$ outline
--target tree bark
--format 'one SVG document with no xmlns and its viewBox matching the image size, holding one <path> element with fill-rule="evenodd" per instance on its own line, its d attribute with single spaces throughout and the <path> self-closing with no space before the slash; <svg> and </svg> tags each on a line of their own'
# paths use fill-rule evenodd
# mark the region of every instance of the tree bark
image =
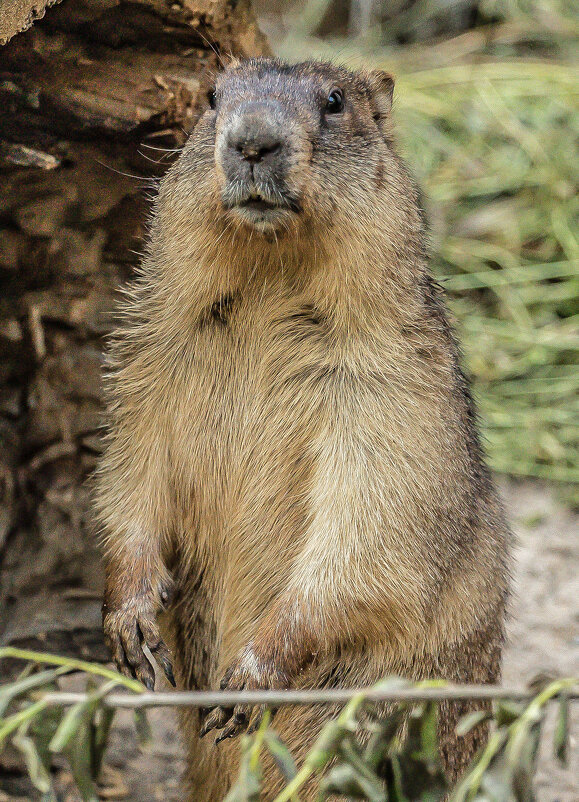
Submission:
<svg viewBox="0 0 579 802">
<path fill-rule="evenodd" d="M 99 453 L 102 416 L 101 378 L 103 339 L 111 326 L 117 286 L 131 276 L 141 247 L 150 193 L 191 130 L 221 57 L 258 55 L 268 50 L 246 0 L 132 0 L 64 0 L 55 6 L 44 0 L 10 0 L 0 14 L 0 40 L 11 39 L 0 51 L 0 642 L 102 660 L 107 658 L 101 636 L 100 615 L 102 577 L 96 533 L 90 522 L 88 482 Z M 45 12 L 45 16 L 23 33 L 13 35 Z"/>
</svg>

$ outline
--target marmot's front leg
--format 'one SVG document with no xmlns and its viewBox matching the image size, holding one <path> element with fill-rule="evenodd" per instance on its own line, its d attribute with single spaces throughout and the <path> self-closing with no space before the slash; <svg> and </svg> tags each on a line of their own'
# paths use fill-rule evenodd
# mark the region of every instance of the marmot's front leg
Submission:
<svg viewBox="0 0 579 802">
<path fill-rule="evenodd" d="M 290 688 L 297 677 L 315 657 L 319 648 L 319 642 L 312 628 L 304 623 L 304 616 L 297 612 L 295 605 L 285 604 L 277 602 L 260 627 L 255 637 L 240 653 L 226 671 L 220 684 L 221 690 L 276 690 Z M 249 705 L 238 705 L 234 708 L 216 707 L 206 717 L 200 732 L 201 738 L 213 729 L 222 729 L 215 743 L 245 731 L 253 731 L 258 727 L 266 707 L 261 705 L 255 710 Z"/>
<path fill-rule="evenodd" d="M 126 676 L 138 678 L 150 691 L 154 689 L 155 675 L 154 670 L 143 649 L 145 644 L 161 667 L 170 683 L 175 686 L 169 650 L 163 641 L 156 620 L 158 613 L 166 607 L 171 599 L 173 582 L 165 567 L 152 559 L 144 557 L 129 559 L 129 555 L 107 559 L 107 575 L 103 609 L 103 626 L 106 642 L 117 668 Z"/>
</svg>

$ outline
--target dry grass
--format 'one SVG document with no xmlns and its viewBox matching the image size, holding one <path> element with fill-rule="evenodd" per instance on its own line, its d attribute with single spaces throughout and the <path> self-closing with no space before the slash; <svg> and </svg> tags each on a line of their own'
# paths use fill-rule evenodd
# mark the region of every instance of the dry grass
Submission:
<svg viewBox="0 0 579 802">
<path fill-rule="evenodd" d="M 579 40 L 579 27 L 572 3 L 554 0 L 549 3 L 515 1 L 499 4 L 502 16 L 453 38 L 400 46 L 389 40 L 389 34 L 419 18 L 395 20 L 389 28 L 369 30 L 364 41 L 340 40 L 324 41 L 308 34 L 306 28 L 321 15 L 310 5 L 310 16 L 287 18 L 289 36 L 275 45 L 280 54 L 291 59 L 315 56 L 336 59 L 357 68 L 361 64 L 385 68 L 397 74 L 396 116 L 401 146 L 423 189 L 431 223 L 434 269 L 450 295 L 464 349 L 466 367 L 474 379 L 490 463 L 495 470 L 519 476 L 535 476 L 576 486 L 572 496 L 578 502 L 579 464 L 579 245 L 577 227 L 579 212 L 579 75 L 573 59 Z"/>
</svg>

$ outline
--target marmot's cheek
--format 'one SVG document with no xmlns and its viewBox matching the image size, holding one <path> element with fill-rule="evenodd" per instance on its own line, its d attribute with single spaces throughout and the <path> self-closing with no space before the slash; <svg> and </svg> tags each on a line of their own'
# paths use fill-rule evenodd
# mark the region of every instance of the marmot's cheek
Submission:
<svg viewBox="0 0 579 802">
<path fill-rule="evenodd" d="M 300 206 L 308 183 L 309 171 L 307 162 L 302 158 L 301 154 L 290 153 L 284 161 L 283 170 L 279 177 L 280 191 L 287 197 L 292 197 Z"/>
<path fill-rule="evenodd" d="M 222 128 L 217 133 L 215 141 L 214 155 L 215 173 L 220 192 L 225 192 L 229 181 L 227 166 L 227 151 L 226 138 Z"/>
<path fill-rule="evenodd" d="M 220 191 L 223 191 L 227 183 L 227 178 L 221 161 L 216 154 L 215 163 L 215 174 L 216 178 Z"/>
</svg>

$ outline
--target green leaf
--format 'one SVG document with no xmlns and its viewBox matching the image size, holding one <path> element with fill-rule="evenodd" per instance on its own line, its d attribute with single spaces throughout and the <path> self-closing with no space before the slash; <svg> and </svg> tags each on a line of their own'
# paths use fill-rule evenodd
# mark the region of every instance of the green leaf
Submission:
<svg viewBox="0 0 579 802">
<path fill-rule="evenodd" d="M 146 711 L 143 709 L 136 708 L 134 711 L 134 716 L 135 728 L 138 742 L 140 747 L 145 750 L 149 749 L 152 743 L 152 732 Z"/>
<path fill-rule="evenodd" d="M 117 671 L 109 669 L 99 664 L 67 657 L 58 656 L 50 653 L 39 652 L 11 647 L 0 647 L 0 660 L 9 658 L 61 666 L 67 671 L 82 671 L 90 675 L 101 676 L 111 681 L 116 685 L 122 685 L 135 692 L 142 693 L 146 691 L 145 686 L 137 680 L 131 679 L 124 676 Z"/>
<path fill-rule="evenodd" d="M 402 690 L 412 687 L 413 683 L 406 679 L 395 676 L 391 676 L 384 679 L 372 686 L 372 691 L 376 691 L 380 693 L 385 693 Z"/>
<path fill-rule="evenodd" d="M 525 707 L 524 703 L 519 702 L 515 702 L 511 700 L 501 700 L 497 702 L 495 716 L 497 726 L 507 726 L 518 720 L 524 711 Z"/>
<path fill-rule="evenodd" d="M 519 750 L 510 752 L 508 746 L 505 752 L 513 773 L 513 788 L 517 802 L 535 802 L 533 780 L 536 769 L 537 756 L 540 742 L 542 720 L 541 719 L 525 730 L 525 737 L 521 739 Z"/>
<path fill-rule="evenodd" d="M 449 796 L 449 802 L 464 802 L 476 799 L 484 776 L 487 770 L 493 761 L 497 760 L 497 757 L 504 748 L 508 738 L 508 730 L 505 728 L 501 728 L 492 733 L 487 744 L 480 755 L 475 759 L 459 782 L 451 792 Z"/>
<path fill-rule="evenodd" d="M 49 750 L 56 753 L 61 752 L 65 749 L 81 727 L 88 721 L 92 727 L 93 717 L 101 705 L 103 697 L 118 684 L 115 679 L 98 688 L 88 695 L 87 698 L 73 705 L 65 714 L 48 746 Z M 87 687 L 91 687 L 90 680 Z"/>
<path fill-rule="evenodd" d="M 391 802 L 409 802 L 404 794 L 402 786 L 402 770 L 397 756 L 393 755 L 389 761 L 390 771 L 386 771 L 387 783 L 387 799 Z"/>
<path fill-rule="evenodd" d="M 514 798 L 519 802 L 535 802 L 535 794 L 533 786 L 533 780 L 535 773 L 540 735 L 540 726 L 538 725 L 530 731 L 528 736 L 523 743 L 519 755 L 519 760 L 518 764 L 511 764 L 513 783 Z"/>
<path fill-rule="evenodd" d="M 26 726 L 25 724 L 12 739 L 13 744 L 23 756 L 25 761 L 29 776 L 34 786 L 44 794 L 48 794 L 50 799 L 55 799 L 49 768 L 45 763 L 37 748 L 33 738 L 26 734 Z"/>
<path fill-rule="evenodd" d="M 57 729 L 62 717 L 62 708 L 53 707 L 55 708 L 48 707 L 42 713 L 31 720 L 28 730 L 36 745 L 44 764 L 49 768 L 53 756 L 49 749 L 49 744 Z"/>
<path fill-rule="evenodd" d="M 264 742 L 285 780 L 289 783 L 297 774 L 297 767 L 290 751 L 277 734 L 270 730 L 267 730 L 264 735 Z"/>
<path fill-rule="evenodd" d="M 342 740 L 349 731 L 349 727 L 345 723 L 335 720 L 326 725 L 318 737 L 311 751 L 306 758 L 305 764 L 309 767 L 315 770 L 323 768 L 336 753 Z"/>
<path fill-rule="evenodd" d="M 21 724 L 31 720 L 46 708 L 47 704 L 43 698 L 31 704 L 29 704 L 19 711 L 11 716 L 0 721 L 0 751 L 2 750 L 6 739 L 10 734 L 19 728 Z"/>
<path fill-rule="evenodd" d="M 66 711 L 57 729 L 48 746 L 49 750 L 54 753 L 61 753 L 78 733 L 89 708 L 90 702 L 86 700 L 75 704 Z"/>
<path fill-rule="evenodd" d="M 73 706 L 65 715 L 49 745 L 49 749 L 54 752 L 64 752 L 69 760 L 74 779 L 84 802 L 97 802 L 97 789 L 96 784 L 112 718 L 111 712 L 102 703 L 102 698 L 119 683 L 114 679 L 90 694 L 86 700 Z M 95 723 L 95 716 L 100 720 Z"/>
<path fill-rule="evenodd" d="M 0 686 L 0 717 L 1 719 L 8 706 L 15 698 L 35 688 L 42 686 L 51 684 L 58 676 L 71 670 L 67 668 L 60 668 L 43 671 L 27 676 L 12 683 Z"/>
<path fill-rule="evenodd" d="M 371 735 L 365 750 L 364 759 L 367 764 L 375 769 L 390 755 L 396 751 L 404 722 L 407 717 L 407 710 L 406 705 L 397 705 L 390 715 L 382 715 L 372 726 Z"/>
<path fill-rule="evenodd" d="M 343 763 L 334 767 L 322 781 L 321 788 L 323 795 L 338 794 L 354 799 L 370 800 L 368 802 L 387 802 L 386 790 L 383 782 L 376 777 L 369 777 L 350 764 Z"/>
<path fill-rule="evenodd" d="M 492 715 L 487 711 L 481 710 L 479 711 L 475 711 L 464 716 L 460 720 L 456 728 L 457 735 L 464 736 L 481 723 L 490 719 Z"/>
<path fill-rule="evenodd" d="M 101 706 L 97 712 L 98 718 L 93 729 L 93 768 L 94 776 L 98 779 L 104 755 L 108 742 L 109 735 L 116 711 L 112 708 Z"/>
<path fill-rule="evenodd" d="M 400 769 L 400 782 L 403 796 L 412 800 L 442 800 L 447 787 L 441 763 L 437 738 L 438 706 L 434 701 L 414 706 L 408 720 L 408 733 L 406 738 L 401 741 L 397 757 Z"/>
<path fill-rule="evenodd" d="M 65 753 L 69 761 L 74 780 L 84 802 L 98 802 L 98 796 L 95 777 L 93 771 L 93 758 L 91 744 L 92 710 L 85 705 L 80 724 L 76 731 L 76 737 L 68 743 Z"/>
<path fill-rule="evenodd" d="M 554 754 L 562 764 L 566 765 L 568 755 L 569 733 L 569 695 L 566 693 L 562 693 L 559 699 L 557 720 L 554 737 Z"/>
<path fill-rule="evenodd" d="M 515 798 L 513 794 L 513 781 L 512 772 L 505 757 L 504 750 L 495 756 L 482 776 L 480 786 L 475 798 L 478 800 L 490 800 L 493 802 L 515 802 Z"/>
<path fill-rule="evenodd" d="M 518 721 L 514 722 L 509 729 L 509 738 L 505 748 L 506 753 L 510 763 L 514 766 L 518 765 L 528 757 L 528 745 L 530 741 L 534 743 L 540 733 L 544 712 L 544 708 L 533 708 L 532 702 Z"/>
<path fill-rule="evenodd" d="M 383 784 L 372 769 L 366 762 L 361 752 L 361 748 L 354 738 L 350 735 L 341 742 L 339 752 L 339 756 L 343 762 L 352 766 L 359 774 L 367 777 L 371 781 L 378 781 L 383 788 Z"/>
<path fill-rule="evenodd" d="M 427 759 L 434 765 L 439 764 L 438 731 L 438 702 L 429 702 L 426 706 L 421 718 L 421 723 L 420 732 L 421 738 L 422 756 Z"/>
</svg>

